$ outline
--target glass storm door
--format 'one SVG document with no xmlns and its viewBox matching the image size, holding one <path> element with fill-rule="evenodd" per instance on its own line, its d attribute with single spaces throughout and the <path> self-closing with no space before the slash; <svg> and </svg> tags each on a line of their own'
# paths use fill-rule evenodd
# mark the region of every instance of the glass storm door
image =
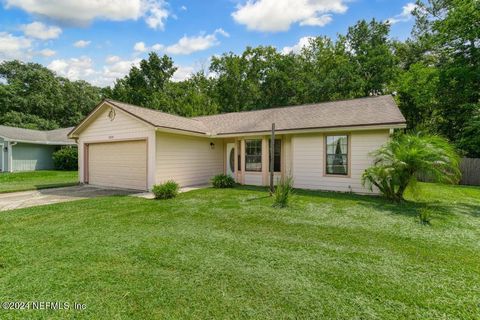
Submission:
<svg viewBox="0 0 480 320">
<path fill-rule="evenodd" d="M 235 144 L 233 143 L 229 143 L 227 144 L 226 153 L 226 161 L 227 159 L 226 168 L 226 174 L 232 176 L 233 178 L 235 171 Z"/>
</svg>

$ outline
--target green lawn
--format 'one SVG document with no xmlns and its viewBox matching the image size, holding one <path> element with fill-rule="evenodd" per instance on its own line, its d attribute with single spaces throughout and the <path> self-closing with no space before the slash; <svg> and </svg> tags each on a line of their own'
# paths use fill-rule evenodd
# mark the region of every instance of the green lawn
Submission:
<svg viewBox="0 0 480 320">
<path fill-rule="evenodd" d="M 63 171 L 44 170 L 40 171 L 23 172 L 7 173 L 0 173 L 0 193 L 13 192 L 49 188 L 73 185 L 78 184 L 78 175 L 77 171 Z"/>
<path fill-rule="evenodd" d="M 5 212 L 0 215 L 0 301 L 55 301 L 87 304 L 84 311 L 0 311 L 0 318 L 32 318 L 135 319 L 232 318 L 419 319 L 480 319 L 480 188 L 421 184 L 422 196 L 399 206 L 373 197 L 344 194 L 298 191 L 290 209 L 278 210 L 271 208 L 272 200 L 264 189 L 240 188 L 225 190 L 205 189 L 182 194 L 175 200 L 159 201 L 128 197 L 107 197 Z M 427 205 L 433 214 L 430 226 L 418 224 L 416 214 Z"/>
</svg>

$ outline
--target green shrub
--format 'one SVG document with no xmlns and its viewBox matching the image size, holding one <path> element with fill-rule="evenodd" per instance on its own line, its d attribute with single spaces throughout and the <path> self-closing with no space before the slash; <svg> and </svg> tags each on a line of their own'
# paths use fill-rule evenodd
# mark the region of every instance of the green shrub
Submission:
<svg viewBox="0 0 480 320">
<path fill-rule="evenodd" d="M 175 181 L 171 180 L 162 184 L 156 185 L 153 186 L 152 191 L 155 195 L 155 199 L 169 199 L 174 198 L 178 195 L 180 187 L 179 186 Z"/>
<path fill-rule="evenodd" d="M 78 170 L 78 151 L 76 147 L 64 147 L 54 152 L 52 155 L 53 160 L 55 169 L 60 170 Z"/>
<path fill-rule="evenodd" d="M 433 135 L 413 134 L 403 134 L 393 138 L 386 144 L 372 154 L 374 158 L 374 162 L 373 166 L 367 169 L 362 176 L 362 183 L 371 189 L 375 186 L 387 198 L 397 202 L 403 200 L 405 190 L 409 187 L 415 190 L 416 177 L 419 175 L 428 176 L 432 181 L 444 183 L 457 183 L 461 175 L 459 168 L 459 162 L 460 158 L 455 149 L 447 140 L 441 137 Z"/>
<path fill-rule="evenodd" d="M 214 188 L 231 188 L 235 185 L 235 181 L 234 178 L 228 175 L 222 174 L 218 174 L 220 175 L 217 175 L 212 178 L 212 183 Z"/>
<path fill-rule="evenodd" d="M 278 182 L 275 188 L 274 197 L 274 201 L 273 206 L 279 208 L 283 208 L 287 207 L 289 203 L 290 197 L 293 191 L 293 179 L 290 175 L 286 177 L 282 177 Z"/>
</svg>

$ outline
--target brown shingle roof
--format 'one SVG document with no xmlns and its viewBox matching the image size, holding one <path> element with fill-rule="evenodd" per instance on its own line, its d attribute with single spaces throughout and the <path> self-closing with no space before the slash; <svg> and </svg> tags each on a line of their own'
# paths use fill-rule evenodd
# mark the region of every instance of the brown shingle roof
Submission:
<svg viewBox="0 0 480 320">
<path fill-rule="evenodd" d="M 277 130 L 286 130 L 343 127 L 390 124 L 401 124 L 405 123 L 405 119 L 401 113 L 392 97 L 393 96 L 381 96 L 313 104 L 288 107 L 275 108 L 255 111 L 231 113 L 192 118 L 202 122 L 209 128 L 211 132 L 219 135 L 228 134 L 260 132 L 269 131 L 274 121 Z"/>
<path fill-rule="evenodd" d="M 201 122 L 197 120 L 191 118 L 187 118 L 166 113 L 151 109 L 144 108 L 120 102 L 112 100 L 105 100 L 109 103 L 123 110 L 128 113 L 147 122 L 156 127 L 160 127 L 173 129 L 177 129 L 187 131 L 207 134 L 209 131 L 207 127 Z"/>
<path fill-rule="evenodd" d="M 0 136 L 9 140 L 18 141 L 41 144 L 62 145 L 72 145 L 76 143 L 68 138 L 67 135 L 73 128 L 73 127 L 46 131 L 27 129 L 0 125 Z"/>
<path fill-rule="evenodd" d="M 155 110 L 136 106 L 112 100 L 104 101 L 150 124 L 155 127 L 172 129 L 209 135 L 229 135 L 262 132 L 267 132 L 272 129 L 270 125 L 274 122 L 278 131 L 310 129 L 335 128 L 361 126 L 392 125 L 404 125 L 406 121 L 391 95 L 380 96 L 296 106 L 275 108 L 253 111 L 231 113 L 189 118 L 173 115 Z M 84 122 L 81 122 L 70 134 L 74 133 Z"/>
</svg>

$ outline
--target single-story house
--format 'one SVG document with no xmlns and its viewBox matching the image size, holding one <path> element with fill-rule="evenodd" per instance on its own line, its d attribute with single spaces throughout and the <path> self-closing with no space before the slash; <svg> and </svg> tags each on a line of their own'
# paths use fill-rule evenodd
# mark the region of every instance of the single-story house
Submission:
<svg viewBox="0 0 480 320">
<path fill-rule="evenodd" d="M 67 137 L 68 133 L 74 128 L 66 128 L 46 131 L 26 129 L 0 125 L 0 146 L 1 150 L 0 157 L 0 168 L 2 172 L 45 170 L 54 168 L 52 157 L 52 153 L 60 147 L 65 146 L 76 145 L 75 142 Z"/>
<path fill-rule="evenodd" d="M 269 145 L 272 123 L 275 123 L 276 131 L 274 146 L 274 166 L 275 176 L 292 175 L 297 188 L 332 190 L 348 192 L 369 193 L 361 184 L 361 176 L 365 169 L 371 165 L 370 153 L 386 143 L 395 128 L 406 128 L 405 119 L 391 96 L 379 96 L 366 98 L 244 112 L 238 112 L 190 118 L 182 117 L 111 100 L 104 100 L 76 127 L 70 132 L 69 137 L 77 141 L 79 149 L 79 181 L 96 185 L 148 190 L 154 185 L 173 179 L 182 186 L 206 184 L 215 175 L 223 173 L 233 176 L 238 183 L 252 185 L 269 185 Z"/>
</svg>

